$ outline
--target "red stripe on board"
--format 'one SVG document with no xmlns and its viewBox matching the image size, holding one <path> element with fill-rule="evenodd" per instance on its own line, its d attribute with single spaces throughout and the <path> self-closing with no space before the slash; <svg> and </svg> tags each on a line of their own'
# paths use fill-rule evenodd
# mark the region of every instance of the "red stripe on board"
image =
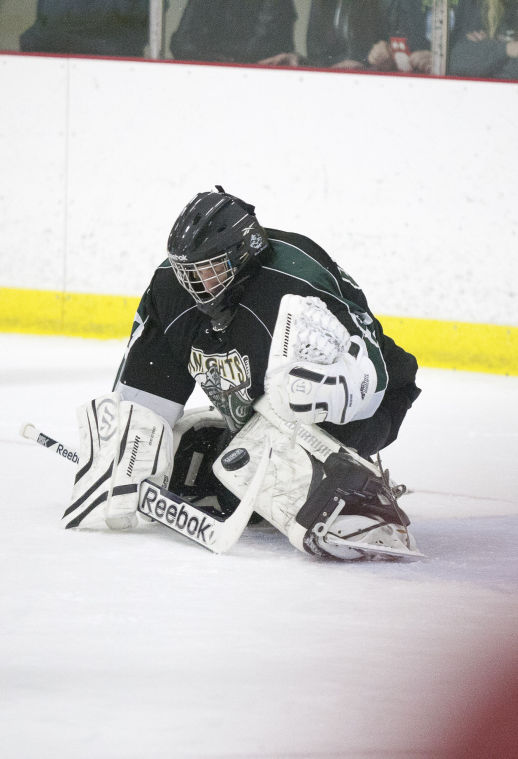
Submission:
<svg viewBox="0 0 518 759">
<path fill-rule="evenodd" d="M 0 50 L 0 55 L 27 57 L 38 57 L 89 60 L 123 61 L 130 62 L 176 65 L 188 65 L 233 68 L 256 69 L 272 71 L 279 70 L 299 72 L 314 72 L 338 75 L 351 75 L 404 78 L 418 78 L 428 80 L 465 81 L 499 84 L 518 84 L 518 79 L 506 79 L 475 77 L 465 77 L 449 75 L 440 76 L 415 72 L 385 72 L 369 70 L 360 70 L 334 69 L 309 66 L 266 66 L 258 64 L 250 64 L 223 62 L 216 62 L 193 60 L 154 59 L 139 57 L 96 56 L 76 54 L 27 52 Z"/>
</svg>

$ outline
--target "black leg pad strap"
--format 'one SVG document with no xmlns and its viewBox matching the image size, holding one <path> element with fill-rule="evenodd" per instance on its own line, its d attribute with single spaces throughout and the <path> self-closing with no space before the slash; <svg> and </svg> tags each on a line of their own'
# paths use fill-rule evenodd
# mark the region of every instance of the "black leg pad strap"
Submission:
<svg viewBox="0 0 518 759">
<path fill-rule="evenodd" d="M 317 522 L 325 522 L 335 509 L 340 499 L 345 503 L 341 513 L 348 514 L 359 514 L 391 523 L 399 523 L 406 526 L 411 523 L 407 516 L 397 504 L 394 497 L 381 477 L 372 473 L 368 467 L 364 466 L 348 455 L 346 451 L 330 454 L 324 464 L 325 478 L 311 494 L 297 514 L 296 521 L 310 531 Z"/>
</svg>

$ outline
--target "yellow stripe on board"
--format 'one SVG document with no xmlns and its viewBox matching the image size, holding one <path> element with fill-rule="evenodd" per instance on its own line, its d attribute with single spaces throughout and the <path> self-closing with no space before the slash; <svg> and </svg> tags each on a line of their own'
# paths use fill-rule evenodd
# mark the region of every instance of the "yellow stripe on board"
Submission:
<svg viewBox="0 0 518 759">
<path fill-rule="evenodd" d="M 131 330 L 134 315 L 140 298 L 110 295 L 67 293 L 52 291 L 0 288 L 0 331 L 50 335 L 63 335 L 102 339 L 122 338 L 128 337 Z"/>
<path fill-rule="evenodd" d="M 518 327 L 475 323 L 444 321 L 403 317 L 380 316 L 380 320 L 386 333 L 392 337 L 397 343 L 416 356 L 418 363 L 422 366 L 511 375 L 518 375 Z"/>
<path fill-rule="evenodd" d="M 5 288 L 0 288 L 0 331 L 22 333 L 75 336 L 101 339 L 124 338 L 129 336 L 139 298 L 132 297 Z M 386 333 L 407 350 L 416 356 L 421 366 L 513 375 L 518 375 L 518 327 L 401 317 L 381 316 L 380 320 Z"/>
</svg>

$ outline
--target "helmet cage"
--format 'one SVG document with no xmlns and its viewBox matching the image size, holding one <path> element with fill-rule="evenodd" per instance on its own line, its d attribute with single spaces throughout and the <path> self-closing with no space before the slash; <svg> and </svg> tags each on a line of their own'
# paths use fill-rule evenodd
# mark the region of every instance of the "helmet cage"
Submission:
<svg viewBox="0 0 518 759">
<path fill-rule="evenodd" d="M 195 262 L 182 262 L 170 257 L 171 265 L 179 283 L 191 296 L 197 303 L 206 305 L 214 302 L 231 284 L 234 280 L 239 267 L 233 264 L 230 250 L 216 256 Z"/>
</svg>

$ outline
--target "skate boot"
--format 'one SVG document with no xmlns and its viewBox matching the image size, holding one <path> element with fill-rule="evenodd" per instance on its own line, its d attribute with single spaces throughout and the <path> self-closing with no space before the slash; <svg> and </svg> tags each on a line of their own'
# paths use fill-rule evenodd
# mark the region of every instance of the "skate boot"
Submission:
<svg viewBox="0 0 518 759">
<path fill-rule="evenodd" d="M 399 559 L 416 560 L 424 557 L 408 529 L 410 520 L 398 504 L 393 487 L 379 462 L 378 466 L 359 457 L 351 451 L 343 450 L 330 456 L 323 464 L 325 477 L 312 493 L 297 515 L 296 520 L 307 529 L 303 545 L 308 552 L 319 555 L 328 555 L 342 560 L 361 559 Z"/>
</svg>

